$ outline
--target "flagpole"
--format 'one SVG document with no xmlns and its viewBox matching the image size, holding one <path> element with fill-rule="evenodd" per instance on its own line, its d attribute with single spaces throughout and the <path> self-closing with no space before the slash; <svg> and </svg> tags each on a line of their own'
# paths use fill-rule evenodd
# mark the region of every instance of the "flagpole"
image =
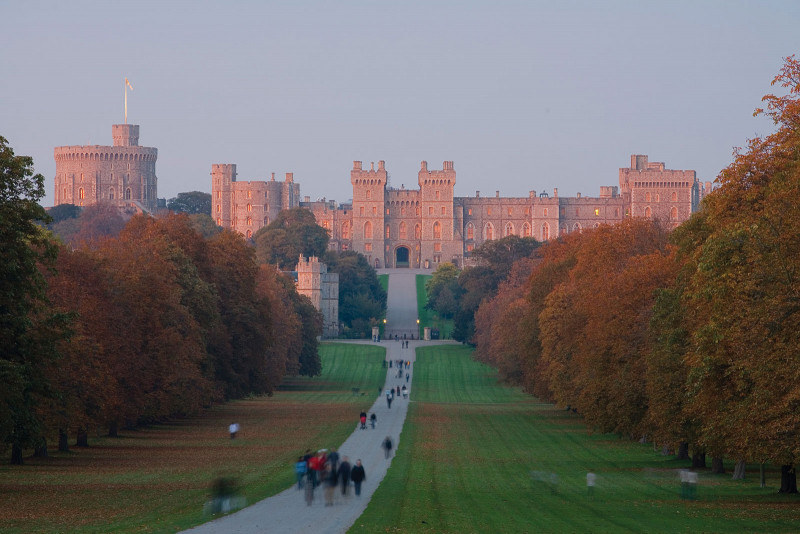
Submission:
<svg viewBox="0 0 800 534">
<path fill-rule="evenodd" d="M 127 87 L 128 81 L 127 83 L 127 78 L 125 78 L 124 87 L 124 110 L 125 124 L 127 124 Z"/>
</svg>

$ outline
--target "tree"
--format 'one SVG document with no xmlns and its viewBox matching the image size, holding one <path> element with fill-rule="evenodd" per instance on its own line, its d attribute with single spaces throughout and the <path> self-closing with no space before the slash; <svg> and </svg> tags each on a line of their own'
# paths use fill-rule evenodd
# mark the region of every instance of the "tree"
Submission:
<svg viewBox="0 0 800 534">
<path fill-rule="evenodd" d="M 428 300 L 426 307 L 436 311 L 442 318 L 452 318 L 456 312 L 458 304 L 457 299 L 459 270 L 453 263 L 445 262 L 440 264 L 434 272 L 431 278 L 425 284 Z"/>
<path fill-rule="evenodd" d="M 281 211 L 276 219 L 267 226 L 259 230 L 253 237 L 255 243 L 257 260 L 261 263 L 276 264 L 281 270 L 293 270 L 297 263 L 300 255 L 320 257 L 326 252 L 329 239 L 329 234 L 325 229 L 317 225 L 313 212 L 300 207 Z"/>
<path fill-rule="evenodd" d="M 339 273 L 339 319 L 346 337 L 353 337 L 362 338 L 371 336 L 371 324 L 385 314 L 387 296 L 377 277 L 377 273 L 364 256 L 354 251 L 345 251 L 338 253 L 330 251 L 323 258 L 330 272 Z"/>
<path fill-rule="evenodd" d="M 3 341 L 3 349 L 0 353 L 0 382 L 3 386 L 0 396 L 0 434 L 4 443 L 11 444 L 13 464 L 22 464 L 22 448 L 37 445 L 42 436 L 41 423 L 36 411 L 37 398 L 48 394 L 48 386 L 44 372 L 49 360 L 55 357 L 54 344 L 63 333 L 63 324 L 58 324 L 59 317 L 47 309 L 46 282 L 41 269 L 52 266 L 57 254 L 56 246 L 36 221 L 49 222 L 49 216 L 37 202 L 44 196 L 44 177 L 40 174 L 34 174 L 32 158 L 24 156 L 16 156 L 4 137 L 0 137 L 0 246 L 3 256 L 0 266 L 0 337 Z"/>
<path fill-rule="evenodd" d="M 115 205 L 104 203 L 99 203 L 83 208 L 77 218 L 67 218 L 51 225 L 52 231 L 65 243 L 75 247 L 85 244 L 90 245 L 95 245 L 104 238 L 118 236 L 124 227 L 126 220 Z"/>
<path fill-rule="evenodd" d="M 177 197 L 169 199 L 167 203 L 167 209 L 174 212 L 190 214 L 202 214 L 211 216 L 212 206 L 212 201 L 211 194 L 197 191 L 179 193 Z"/>
<path fill-rule="evenodd" d="M 49 209 L 47 212 L 51 219 L 51 225 L 70 219 L 74 219 L 80 216 L 82 208 L 73 204 L 60 204 Z"/>
</svg>

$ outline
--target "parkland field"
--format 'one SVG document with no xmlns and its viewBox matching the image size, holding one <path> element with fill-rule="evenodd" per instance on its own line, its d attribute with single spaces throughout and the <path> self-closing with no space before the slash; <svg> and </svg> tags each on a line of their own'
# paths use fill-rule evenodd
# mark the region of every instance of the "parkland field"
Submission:
<svg viewBox="0 0 800 534">
<path fill-rule="evenodd" d="M 796 496 L 778 494 L 779 472 L 769 469 L 766 489 L 759 486 L 756 466 L 750 466 L 746 481 L 732 481 L 729 475 L 713 475 L 701 470 L 695 500 L 682 499 L 678 471 L 689 464 L 662 455 L 651 447 L 613 436 L 588 433 L 579 416 L 540 402 L 518 390 L 498 385 L 493 370 L 472 360 L 470 348 L 442 344 L 418 349 L 409 411 L 397 454 L 385 479 L 350 532 L 795 532 L 800 531 L 800 507 Z M 0 466 L 0 532 L 172 532 L 204 522 L 203 505 L 210 497 L 210 481 L 222 475 L 235 478 L 249 503 L 279 492 L 293 483 L 293 463 L 304 450 L 337 446 L 352 432 L 358 411 L 371 402 L 385 376 L 383 349 L 374 344 L 322 344 L 323 376 L 288 380 L 273 397 L 253 398 L 216 407 L 200 418 L 123 433 L 121 438 L 93 437 L 90 448 L 78 448 L 43 459 L 27 458 L 25 467 Z M 238 439 L 229 440 L 226 426 L 234 420 L 242 426 Z M 587 493 L 586 472 L 596 473 L 596 487 L 592 496 Z"/>
</svg>

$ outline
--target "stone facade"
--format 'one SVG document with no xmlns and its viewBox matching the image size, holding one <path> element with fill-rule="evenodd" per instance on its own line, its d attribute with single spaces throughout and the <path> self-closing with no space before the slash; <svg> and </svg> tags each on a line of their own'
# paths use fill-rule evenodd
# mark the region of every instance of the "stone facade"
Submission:
<svg viewBox="0 0 800 534">
<path fill-rule="evenodd" d="M 433 269 L 441 262 L 448 261 L 462 267 L 469 263 L 470 251 L 487 241 L 514 234 L 543 241 L 568 233 L 619 222 L 630 216 L 658 219 L 671 228 L 676 227 L 698 209 L 701 197 L 711 189 L 708 182 L 703 190 L 693 170 L 668 170 L 663 163 L 649 162 L 647 155 L 632 155 L 630 167 L 619 169 L 619 186 L 602 186 L 598 197 L 559 197 L 557 188 L 553 193 L 530 191 L 527 197 L 501 197 L 498 190 L 494 196 L 482 197 L 479 191 L 472 197 L 455 197 L 456 172 L 452 161 L 445 161 L 441 170 L 430 170 L 424 160 L 418 173 L 418 189 L 393 188 L 388 185 L 388 176 L 384 160 L 366 170 L 357 160 L 351 169 L 352 203 L 341 204 L 328 200 L 299 202 L 299 187 L 281 197 L 281 209 L 298 205 L 313 211 L 317 222 L 331 234 L 330 248 L 336 250 L 354 250 L 365 255 L 373 267 L 405 267 Z M 218 224 L 248 235 L 251 226 L 234 225 L 225 215 L 225 204 L 232 205 L 233 191 L 217 184 L 218 168 L 233 168 L 233 180 L 228 172 L 227 183 L 235 183 L 235 165 L 214 165 L 214 203 L 219 213 Z M 266 182 L 246 182 L 250 184 L 262 184 Z"/>
<path fill-rule="evenodd" d="M 328 273 L 326 264 L 319 262 L 318 258 L 313 256 L 307 259 L 301 254 L 297 266 L 297 290 L 299 294 L 307 296 L 313 304 L 323 315 L 323 338 L 336 338 L 339 334 L 338 306 L 339 292 L 339 273 Z"/>
<path fill-rule="evenodd" d="M 113 146 L 90 145 L 86 146 L 61 146 L 54 149 L 56 165 L 55 188 L 55 205 L 66 204 L 86 206 L 102 202 L 114 204 L 120 208 L 151 212 L 158 208 L 156 171 L 157 149 L 138 146 L 139 125 L 118 124 L 112 126 Z"/>
<path fill-rule="evenodd" d="M 274 217 L 282 210 L 297 207 L 299 202 L 299 185 L 293 182 L 293 173 L 286 173 L 285 182 L 277 182 L 273 172 L 269 181 L 237 181 L 236 164 L 213 164 L 212 169 L 212 216 L 219 226 L 232 229 L 250 238 L 261 228 L 267 226 Z"/>
</svg>

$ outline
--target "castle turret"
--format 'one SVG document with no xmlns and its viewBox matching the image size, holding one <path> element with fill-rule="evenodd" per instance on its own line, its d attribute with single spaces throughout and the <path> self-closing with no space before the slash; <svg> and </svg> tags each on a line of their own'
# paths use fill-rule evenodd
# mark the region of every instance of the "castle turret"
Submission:
<svg viewBox="0 0 800 534">
<path fill-rule="evenodd" d="M 112 126 L 113 146 L 118 147 L 138 146 L 139 130 L 139 126 L 130 124 L 117 124 Z"/>
<path fill-rule="evenodd" d="M 218 225 L 228 229 L 231 225 L 232 211 L 232 204 L 234 199 L 231 193 L 232 189 L 232 183 L 236 181 L 236 164 L 212 164 L 212 216 Z"/>
<path fill-rule="evenodd" d="M 370 170 L 362 170 L 362 161 L 354 161 L 351 173 L 351 182 L 353 189 L 352 219 L 353 223 L 352 232 L 353 246 L 354 250 L 363 253 L 374 267 L 383 267 L 386 261 L 384 250 L 385 221 L 384 217 L 385 211 L 384 204 L 386 196 L 387 174 L 384 161 L 380 160 L 376 171 L 372 163 Z"/>
</svg>

